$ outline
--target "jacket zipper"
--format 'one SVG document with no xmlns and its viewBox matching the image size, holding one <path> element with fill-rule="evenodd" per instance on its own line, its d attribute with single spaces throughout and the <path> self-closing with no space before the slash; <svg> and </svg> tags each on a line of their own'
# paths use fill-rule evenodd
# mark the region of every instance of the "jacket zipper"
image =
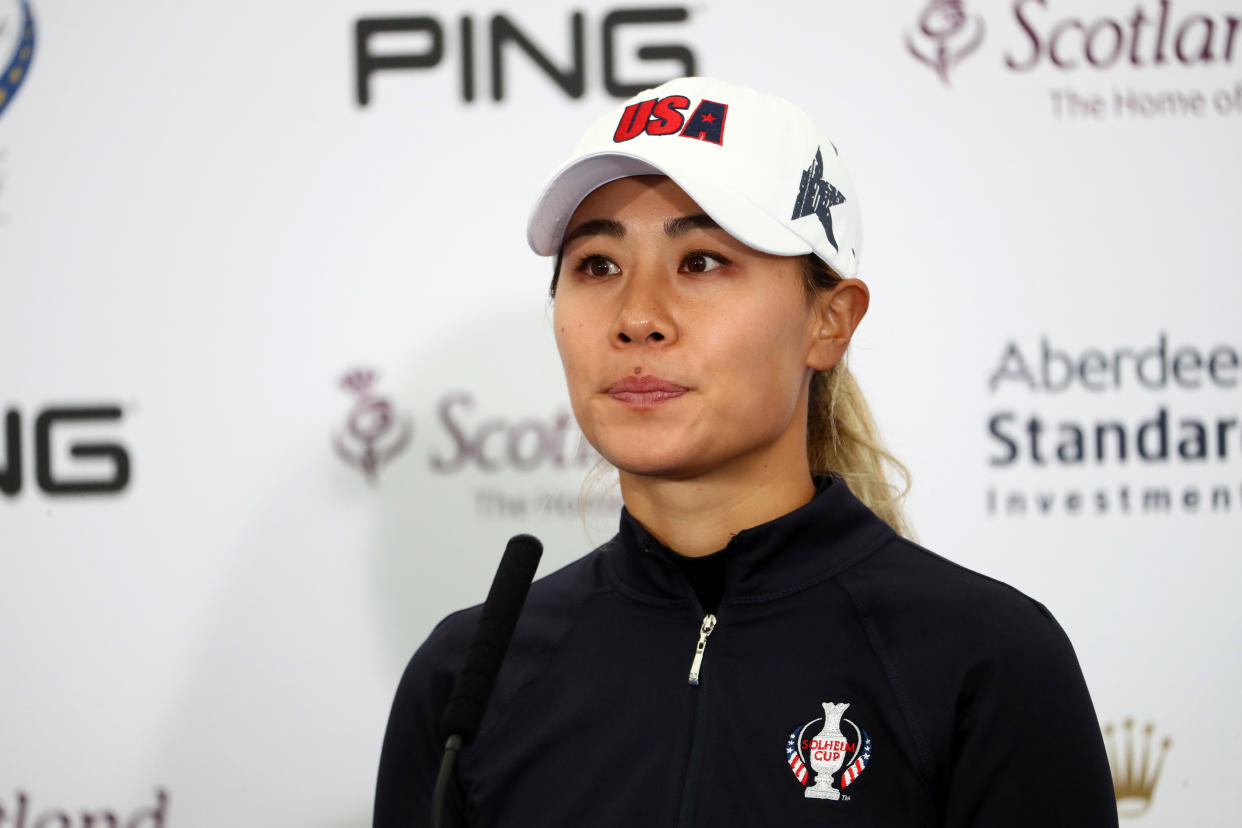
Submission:
<svg viewBox="0 0 1242 828">
<path fill-rule="evenodd" d="M 700 675 L 702 663 L 708 638 L 714 630 L 717 620 L 715 615 L 709 613 L 704 617 L 691 666 L 688 680 L 690 685 L 700 686 Z"/>
<path fill-rule="evenodd" d="M 696 806 L 700 766 L 702 762 L 702 743 L 707 721 L 707 686 L 701 686 L 701 675 L 707 640 L 717 626 L 717 617 L 711 613 L 706 613 L 702 620 L 689 675 L 689 685 L 700 688 L 695 692 L 695 707 L 693 728 L 688 761 L 687 774 L 677 824 L 678 828 L 689 828 L 693 825 Z M 692 596 L 693 604 L 702 611 L 696 598 Z"/>
</svg>

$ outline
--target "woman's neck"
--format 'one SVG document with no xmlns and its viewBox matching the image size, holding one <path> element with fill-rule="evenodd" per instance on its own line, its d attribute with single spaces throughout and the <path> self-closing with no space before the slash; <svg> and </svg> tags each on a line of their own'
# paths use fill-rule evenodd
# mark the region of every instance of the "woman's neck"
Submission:
<svg viewBox="0 0 1242 828">
<path fill-rule="evenodd" d="M 682 555 L 696 557 L 710 554 L 725 547 L 734 534 L 772 520 L 803 506 L 814 497 L 815 487 L 808 468 L 794 475 L 782 467 L 767 475 L 750 470 L 737 474 L 715 473 L 709 476 L 675 480 L 637 475 L 621 471 L 620 478 L 622 497 L 630 514 L 664 545 Z"/>
</svg>

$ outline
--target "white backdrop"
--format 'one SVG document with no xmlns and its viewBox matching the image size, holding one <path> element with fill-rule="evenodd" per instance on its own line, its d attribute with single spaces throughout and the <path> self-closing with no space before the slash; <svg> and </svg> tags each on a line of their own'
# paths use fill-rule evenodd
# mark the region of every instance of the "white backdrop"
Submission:
<svg viewBox="0 0 1242 828">
<path fill-rule="evenodd" d="M 922 542 L 950 558 L 1011 583 L 1047 604 L 1073 638 L 1104 727 L 1134 720 L 1132 783 L 1162 761 L 1156 787 L 1122 803 L 1141 826 L 1236 825 L 1242 796 L 1231 775 L 1242 759 L 1242 718 L 1233 697 L 1242 677 L 1242 611 L 1233 595 L 1242 570 L 1242 336 L 1236 201 L 1242 185 L 1242 6 L 1211 0 L 1076 0 L 846 2 L 485 4 L 360 0 L 185 3 L 0 0 L 0 68 L 12 68 L 0 90 L 0 597 L 0 813 L 23 828 L 89 824 L 83 814 L 110 811 L 131 828 L 236 825 L 365 826 L 388 703 L 405 660 L 440 616 L 481 599 L 507 536 L 525 530 L 544 539 L 546 573 L 610 535 L 617 500 L 605 492 L 581 520 L 576 497 L 592 458 L 569 420 L 544 295 L 551 267 L 524 247 L 526 207 L 586 124 L 610 103 L 604 45 L 612 38 L 614 82 L 656 82 L 693 68 L 783 94 L 807 107 L 841 148 L 861 192 L 872 303 L 852 357 L 891 446 L 915 475 L 910 507 Z M 573 15 L 581 14 L 581 97 L 570 95 L 511 41 L 501 47 L 499 101 L 489 38 L 510 22 L 573 82 Z M 414 55 L 424 66 L 370 72 L 368 104 L 358 102 L 358 20 L 407 17 L 407 31 L 369 36 L 363 56 Z M 644 46 L 680 46 L 675 59 L 640 59 Z M 28 68 L 21 59 L 27 9 L 36 33 Z M 648 23 L 611 17 L 615 11 L 646 10 Z M 1068 764 L 1081 734 L 1063 733 Z"/>
</svg>

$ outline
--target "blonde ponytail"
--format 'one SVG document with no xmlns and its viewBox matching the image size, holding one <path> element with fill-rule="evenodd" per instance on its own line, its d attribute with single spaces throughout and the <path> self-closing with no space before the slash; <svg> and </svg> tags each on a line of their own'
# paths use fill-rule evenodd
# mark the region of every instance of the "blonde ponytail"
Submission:
<svg viewBox="0 0 1242 828">
<path fill-rule="evenodd" d="M 833 474 L 843 479 L 857 497 L 901 536 L 914 539 L 914 531 L 903 511 L 902 503 L 910 487 L 910 473 L 883 445 L 869 407 L 844 358 L 831 369 L 817 373 L 812 377 L 808 406 L 807 454 L 811 473 L 817 476 Z M 808 255 L 803 258 L 805 283 L 809 298 L 819 290 L 833 288 L 841 278 L 816 256 Z M 890 473 L 901 482 L 899 486 L 890 482 Z"/>
<path fill-rule="evenodd" d="M 812 379 L 809 398 L 807 446 L 810 469 L 815 476 L 833 474 L 842 478 L 856 496 L 901 536 L 913 539 L 914 532 L 903 511 L 902 502 L 910 487 L 910 477 L 907 469 L 883 447 L 868 405 L 856 381 L 843 360 L 830 370 L 816 373 Z M 888 478 L 890 470 L 901 482 L 899 486 L 893 485 Z"/>
</svg>

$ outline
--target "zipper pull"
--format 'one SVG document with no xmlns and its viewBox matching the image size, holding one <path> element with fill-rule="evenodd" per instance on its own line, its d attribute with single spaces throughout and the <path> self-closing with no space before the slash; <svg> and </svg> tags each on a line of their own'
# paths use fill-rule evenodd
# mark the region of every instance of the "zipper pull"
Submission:
<svg viewBox="0 0 1242 828">
<path fill-rule="evenodd" d="M 717 619 L 713 614 L 707 614 L 703 620 L 694 656 L 689 674 L 689 684 L 697 687 L 700 683 L 699 676 L 708 636 L 713 632 Z"/>
</svg>

